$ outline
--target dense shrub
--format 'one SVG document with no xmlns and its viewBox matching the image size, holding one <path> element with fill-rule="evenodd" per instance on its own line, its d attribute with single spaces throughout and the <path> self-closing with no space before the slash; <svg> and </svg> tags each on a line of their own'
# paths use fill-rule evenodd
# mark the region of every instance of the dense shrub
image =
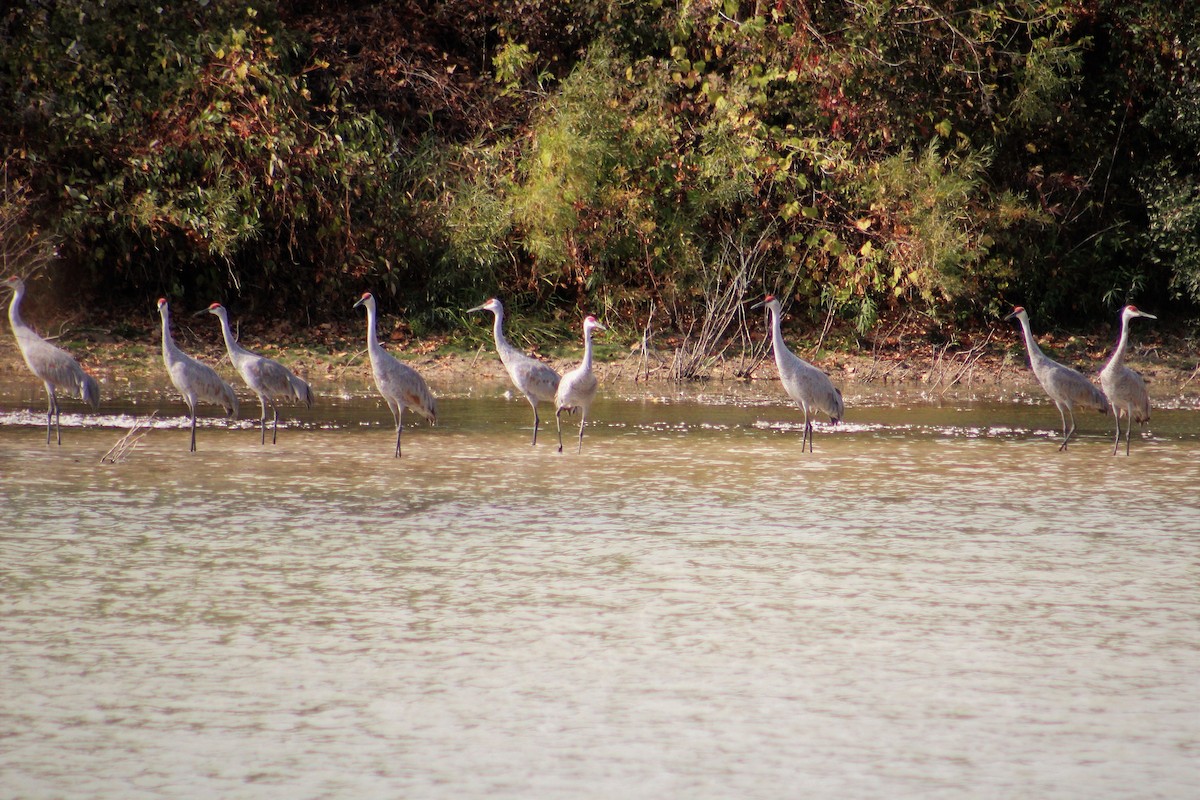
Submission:
<svg viewBox="0 0 1200 800">
<path fill-rule="evenodd" d="M 249 304 L 302 307 L 310 317 L 345 314 L 346 297 L 368 285 L 425 323 L 450 324 L 461 305 L 496 291 L 543 310 L 581 306 L 632 316 L 653 300 L 681 330 L 707 311 L 733 249 L 750 252 L 767 288 L 784 289 L 815 315 L 832 305 L 865 331 L 890 307 L 915 305 L 934 315 L 988 315 L 1015 299 L 1045 314 L 1109 315 L 1106 307 L 1137 297 L 1200 299 L 1197 22 L 1183 5 L 1160 0 L 1012 0 L 982 5 L 965 0 L 765 3 L 706 0 L 691 3 L 533 0 L 502 4 L 471 0 L 265 0 L 259 4 L 214 0 L 170 10 L 146 0 L 23 0 L 0 12 L 0 148 L 30 194 L 24 215 L 59 244 L 60 272 L 139 304 L 161 291 L 197 301 L 239 293 Z"/>
</svg>

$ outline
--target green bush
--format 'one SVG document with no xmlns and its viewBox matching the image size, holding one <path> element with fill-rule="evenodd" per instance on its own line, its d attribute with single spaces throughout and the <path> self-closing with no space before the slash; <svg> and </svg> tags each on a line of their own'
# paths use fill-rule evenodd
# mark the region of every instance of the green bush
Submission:
<svg viewBox="0 0 1200 800">
<path fill-rule="evenodd" d="M 139 305 L 161 292 L 199 303 L 233 294 L 270 310 L 299 306 L 308 317 L 347 315 L 346 299 L 364 287 L 389 295 L 394 308 L 426 325 L 458 325 L 455 309 L 497 292 L 549 317 L 576 306 L 633 317 L 654 301 L 681 332 L 707 313 L 731 243 L 754 243 L 756 278 L 792 294 L 793 310 L 815 316 L 831 306 L 863 330 L 903 303 L 942 316 L 991 315 L 1007 300 L 1023 302 L 1044 315 L 1109 315 L 1105 305 L 1144 295 L 1200 300 L 1197 181 L 1200 134 L 1197 22 L 1187 5 L 1158 0 L 948 2 L 915 4 L 898 0 L 778 4 L 707 0 L 688 3 L 527 0 L 502 5 L 478 0 L 376 0 L 331 6 L 286 0 L 207 0 L 167 11 L 148 0 L 23 0 L 0 14 L 0 148 L 29 191 L 26 217 L 60 244 L 63 271 Z"/>
<path fill-rule="evenodd" d="M 79 0 L 54 4 L 28 4 L 10 13 L 8 28 L 23 28 L 3 57 L 5 78 L 20 112 L 20 127 L 6 132 L 21 143 L 20 153 L 46 202 L 43 215 L 63 239 L 63 259 L 84 269 L 98 283 L 205 299 L 234 293 L 256 298 L 270 293 L 277 302 L 312 303 L 327 286 L 364 273 L 372 260 L 362 244 L 372 231 L 362 226 L 385 196 L 392 170 L 385 155 L 391 143 L 376 118 L 339 105 L 312 103 L 301 49 L 270 15 L 229 0 L 190 5 L 167 14 L 161 5 L 140 0 Z"/>
</svg>

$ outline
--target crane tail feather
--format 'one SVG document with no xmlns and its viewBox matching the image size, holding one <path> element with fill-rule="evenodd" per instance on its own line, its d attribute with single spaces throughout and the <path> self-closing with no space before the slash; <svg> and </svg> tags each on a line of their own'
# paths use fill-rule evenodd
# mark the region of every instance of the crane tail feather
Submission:
<svg viewBox="0 0 1200 800">
<path fill-rule="evenodd" d="M 314 403 L 314 396 L 309 384 L 296 376 L 292 375 L 291 380 L 293 391 L 296 399 L 307 407 L 311 409 Z"/>
<path fill-rule="evenodd" d="M 100 401 L 100 391 L 98 382 L 93 378 L 85 373 L 83 377 L 80 396 L 82 400 L 94 409 L 98 408 Z"/>
</svg>

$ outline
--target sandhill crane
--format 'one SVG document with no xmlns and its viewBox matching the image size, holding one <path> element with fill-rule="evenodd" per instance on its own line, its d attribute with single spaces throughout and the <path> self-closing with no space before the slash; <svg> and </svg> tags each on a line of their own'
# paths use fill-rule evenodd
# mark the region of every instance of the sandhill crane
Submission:
<svg viewBox="0 0 1200 800">
<path fill-rule="evenodd" d="M 165 298 L 160 298 L 157 303 L 162 323 L 162 347 L 164 363 L 172 383 L 182 396 L 189 409 L 191 426 L 190 452 L 196 452 L 196 424 L 198 403 L 203 402 L 221 406 L 230 417 L 236 420 L 238 413 L 238 401 L 232 387 L 220 378 L 215 370 L 182 352 L 174 343 L 171 332 L 168 302 Z"/>
<path fill-rule="evenodd" d="M 844 405 L 841 393 L 832 383 L 827 375 L 816 367 L 795 355 L 785 345 L 781 331 L 781 303 L 774 295 L 767 295 L 763 300 L 753 305 L 752 309 L 765 306 L 772 313 L 770 321 L 774 354 L 780 379 L 786 391 L 800 406 L 804 413 L 804 434 L 802 438 L 802 453 L 806 442 L 811 453 L 813 432 L 810 414 L 817 411 L 827 414 L 833 424 L 837 424 L 844 415 Z"/>
<path fill-rule="evenodd" d="M 376 302 L 371 292 L 365 292 L 353 307 L 365 306 L 367 315 L 367 335 L 368 351 L 374 379 L 378 390 L 385 400 L 394 417 L 396 424 L 395 458 L 401 458 L 402 415 L 406 408 L 424 417 L 432 425 L 436 425 L 436 402 L 426 383 L 419 373 L 402 363 L 385 351 L 379 343 L 376 332 Z"/>
<path fill-rule="evenodd" d="M 592 358 L 593 354 L 592 331 L 607 329 L 590 314 L 583 322 L 584 353 L 583 360 L 579 366 L 563 375 L 558 387 L 555 399 L 556 415 L 559 443 L 558 451 L 562 452 L 561 414 L 564 410 L 573 414 L 577 409 L 580 413 L 579 441 L 577 452 L 581 452 L 583 437 L 588 411 L 598 389 L 598 381 L 592 370 Z"/>
<path fill-rule="evenodd" d="M 80 399 L 95 409 L 100 403 L 98 382 L 83 370 L 71 355 L 41 338 L 21 319 L 19 307 L 25 292 L 24 282 L 15 275 L 4 280 L 2 285 L 13 291 L 8 313 L 11 326 L 19 348 L 30 370 L 44 383 L 48 396 L 47 445 L 51 440 L 51 424 L 57 433 L 57 442 L 61 447 L 61 430 L 59 422 L 60 408 L 56 392 L 61 389 Z"/>
<path fill-rule="evenodd" d="M 197 313 L 211 313 L 219 319 L 224 339 L 230 360 L 244 381 L 260 400 L 260 415 L 261 443 L 265 445 L 265 423 L 268 403 L 274 415 L 272 443 L 277 441 L 278 412 L 276 401 L 302 402 L 308 409 L 312 407 L 314 398 L 310 386 L 277 361 L 254 353 L 240 346 L 233 336 L 226 309 L 220 303 L 212 303 L 207 310 Z"/>
<path fill-rule="evenodd" d="M 540 421 L 537 408 L 538 402 L 553 402 L 561 379 L 558 373 L 547 365 L 523 353 L 508 342 L 503 333 L 504 308 L 497 298 L 491 298 L 481 305 L 467 311 L 491 311 L 494 315 L 494 325 L 493 329 L 496 348 L 502 362 L 515 386 L 523 393 L 531 406 L 534 414 L 534 426 L 532 444 L 535 445 Z"/>
<path fill-rule="evenodd" d="M 1100 374 L 1101 386 L 1112 406 L 1116 424 L 1113 455 L 1118 453 L 1121 430 L 1120 418 L 1123 413 L 1127 418 L 1126 439 L 1126 455 L 1129 455 L 1131 431 L 1134 423 L 1141 424 L 1150 420 L 1150 399 L 1142 377 L 1138 373 L 1123 365 L 1129 334 L 1128 326 L 1131 319 L 1138 317 L 1153 319 L 1158 318 L 1139 310 L 1133 305 L 1127 305 L 1121 311 L 1121 334 L 1115 350 Z"/>
<path fill-rule="evenodd" d="M 1060 453 L 1066 450 L 1070 439 L 1076 428 L 1072 409 L 1077 405 L 1096 409 L 1103 413 L 1108 413 L 1109 403 L 1103 393 L 1080 372 L 1052 360 L 1043 353 L 1032 334 L 1027 311 L 1018 305 L 1005 319 L 1017 318 L 1021 324 L 1031 367 L 1038 382 L 1060 411 L 1063 427 L 1063 440 L 1059 448 Z"/>
</svg>

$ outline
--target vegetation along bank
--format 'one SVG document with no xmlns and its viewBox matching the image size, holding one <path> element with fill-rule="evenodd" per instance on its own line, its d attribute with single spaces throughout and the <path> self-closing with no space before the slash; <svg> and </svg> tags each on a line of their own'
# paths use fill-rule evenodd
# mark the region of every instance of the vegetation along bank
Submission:
<svg viewBox="0 0 1200 800">
<path fill-rule="evenodd" d="M 975 347 L 1016 303 L 1027 307 L 1037 332 L 1083 331 L 1087 350 L 1104 349 L 1121 306 L 1132 301 L 1160 316 L 1160 333 L 1188 349 L 1200 290 L 1200 22 L 1187 2 L 1092 0 L 792 2 L 562 2 L 219 0 L 166 9 L 145 0 L 16 1 L 0 12 L 0 265 L 6 274 L 34 275 L 28 317 L 68 320 L 88 338 L 136 342 L 153 326 L 154 300 L 165 295 L 181 310 L 226 304 L 232 316 L 318 352 L 361 324 L 350 307 L 364 289 L 375 293 L 392 336 L 438 347 L 468 331 L 467 348 L 486 334 L 462 312 L 491 295 L 503 296 L 519 339 L 547 351 L 577 343 L 579 319 L 594 312 L 625 348 L 649 326 L 658 342 L 697 348 L 677 376 L 696 377 L 736 363 L 746 300 L 770 291 L 788 299 L 789 327 L 817 344 L 880 356 L 898 340 L 932 365 L 947 343 Z"/>
</svg>

